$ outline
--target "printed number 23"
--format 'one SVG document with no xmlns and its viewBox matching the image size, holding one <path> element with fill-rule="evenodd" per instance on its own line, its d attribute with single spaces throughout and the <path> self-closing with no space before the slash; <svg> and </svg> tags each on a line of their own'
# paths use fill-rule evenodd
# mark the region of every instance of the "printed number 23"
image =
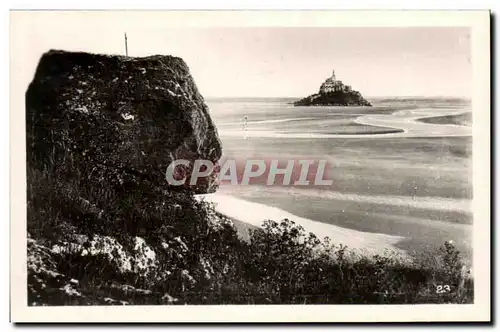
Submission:
<svg viewBox="0 0 500 332">
<path fill-rule="evenodd" d="M 436 292 L 437 294 L 441 294 L 450 292 L 451 290 L 450 286 L 448 285 L 437 285 Z"/>
</svg>

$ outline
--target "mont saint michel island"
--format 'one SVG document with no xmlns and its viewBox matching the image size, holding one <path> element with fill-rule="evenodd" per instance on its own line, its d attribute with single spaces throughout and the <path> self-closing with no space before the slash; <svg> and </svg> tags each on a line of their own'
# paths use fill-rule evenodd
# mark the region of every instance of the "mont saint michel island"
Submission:
<svg viewBox="0 0 500 332">
<path fill-rule="evenodd" d="M 336 79 L 335 71 L 333 70 L 331 77 L 327 78 L 320 87 L 319 92 L 304 98 L 294 103 L 294 106 L 373 106 L 357 91 L 352 89 L 351 85 L 344 85 L 342 81 Z"/>
</svg>

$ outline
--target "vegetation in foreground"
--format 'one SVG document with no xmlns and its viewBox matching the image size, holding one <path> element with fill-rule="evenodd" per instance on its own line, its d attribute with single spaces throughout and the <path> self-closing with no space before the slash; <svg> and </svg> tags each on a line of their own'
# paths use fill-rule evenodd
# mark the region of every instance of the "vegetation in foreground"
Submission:
<svg viewBox="0 0 500 332">
<path fill-rule="evenodd" d="M 422 252 L 411 263 L 391 254 L 375 256 L 356 253 L 328 238 L 321 240 L 290 220 L 275 221 L 265 220 L 261 229 L 250 230 L 250 239 L 246 241 L 240 239 L 231 221 L 215 212 L 209 204 L 197 201 L 191 194 L 167 193 L 160 195 L 137 188 L 129 190 L 125 200 L 112 189 L 83 191 L 74 182 L 63 185 L 50 183 L 47 173 L 29 174 L 28 203 L 28 305 L 93 305 L 190 304 L 300 304 L 401 303 L 473 303 L 473 280 L 464 267 L 459 253 L 451 243 L 445 243 L 438 254 L 430 253 L 427 260 Z"/>
</svg>

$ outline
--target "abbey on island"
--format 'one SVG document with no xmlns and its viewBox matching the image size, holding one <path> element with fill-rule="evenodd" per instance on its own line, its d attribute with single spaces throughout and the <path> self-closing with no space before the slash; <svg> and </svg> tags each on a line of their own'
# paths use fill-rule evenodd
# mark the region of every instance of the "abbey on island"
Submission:
<svg viewBox="0 0 500 332">
<path fill-rule="evenodd" d="M 337 80 L 334 69 L 330 78 L 327 78 L 320 86 L 319 92 L 301 99 L 292 104 L 296 106 L 372 106 L 366 99 L 364 99 L 360 92 L 353 90 L 350 85 L 344 85 L 342 81 Z"/>
<path fill-rule="evenodd" d="M 335 70 L 332 71 L 332 76 L 326 79 L 326 80 L 320 87 L 319 93 L 325 93 L 337 91 L 343 91 L 348 92 L 352 90 L 351 86 L 349 85 L 344 85 L 341 80 L 336 80 Z"/>
</svg>

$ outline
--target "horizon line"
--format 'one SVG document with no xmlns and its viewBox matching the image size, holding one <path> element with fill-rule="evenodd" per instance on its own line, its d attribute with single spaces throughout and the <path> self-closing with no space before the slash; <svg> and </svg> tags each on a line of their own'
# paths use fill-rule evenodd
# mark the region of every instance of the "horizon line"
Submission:
<svg viewBox="0 0 500 332">
<path fill-rule="evenodd" d="M 468 96 L 461 96 L 431 95 L 400 95 L 402 96 L 396 95 L 380 95 L 378 96 L 365 96 L 364 98 L 368 99 L 373 98 L 384 98 L 388 99 L 403 98 L 417 98 L 421 99 L 430 98 L 443 98 L 441 99 L 450 98 L 459 99 L 472 100 L 472 97 Z M 305 97 L 281 96 L 246 96 L 204 96 L 203 99 L 220 99 L 224 98 L 228 99 L 232 98 L 234 99 L 239 98 L 237 99 L 250 98 L 256 99 L 258 98 L 263 99 L 268 98 L 297 99 L 301 99 Z"/>
</svg>

